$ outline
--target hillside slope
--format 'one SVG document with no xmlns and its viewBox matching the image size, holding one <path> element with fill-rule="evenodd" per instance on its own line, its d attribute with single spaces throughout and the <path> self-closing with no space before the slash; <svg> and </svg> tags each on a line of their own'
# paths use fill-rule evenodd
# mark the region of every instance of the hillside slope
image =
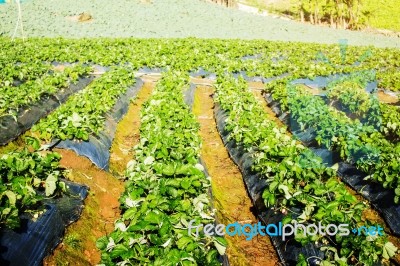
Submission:
<svg viewBox="0 0 400 266">
<path fill-rule="evenodd" d="M 200 0 L 120 0 L 109 1 L 95 0 L 78 0 L 74 1 L 52 0 L 30 0 L 22 4 L 24 26 L 28 36 L 46 37 L 54 37 L 59 36 L 75 38 L 88 37 L 128 37 L 159 38 L 182 37 L 221 38 L 260 39 L 328 43 L 337 43 L 339 39 L 347 38 L 350 44 L 357 45 L 374 45 L 378 47 L 400 47 L 400 38 L 348 31 L 303 24 L 271 17 L 260 16 L 230 9 Z M 0 5 L 0 34 L 7 36 L 12 36 L 16 21 L 16 7 L 10 4 Z M 75 22 L 72 16 L 78 15 L 83 12 L 87 12 L 94 18 L 86 22 Z"/>
</svg>

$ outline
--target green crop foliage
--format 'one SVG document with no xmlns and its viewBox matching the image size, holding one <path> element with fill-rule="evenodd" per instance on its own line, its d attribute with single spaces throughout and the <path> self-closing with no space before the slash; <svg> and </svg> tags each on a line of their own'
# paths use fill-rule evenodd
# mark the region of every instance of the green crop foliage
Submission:
<svg viewBox="0 0 400 266">
<path fill-rule="evenodd" d="M 341 158 L 368 174 L 369 182 L 378 183 L 395 193 L 394 202 L 400 202 L 399 162 L 399 110 L 397 106 L 374 103 L 363 90 L 364 82 L 373 78 L 365 74 L 356 85 L 345 79 L 330 84 L 330 99 L 339 102 L 340 106 L 329 106 L 325 100 L 315 96 L 303 87 L 290 84 L 294 80 L 339 75 L 354 78 L 351 73 L 375 73 L 379 88 L 400 92 L 398 70 L 400 66 L 400 50 L 368 47 L 347 47 L 347 55 L 342 53 L 342 46 L 264 41 L 179 39 L 30 39 L 25 42 L 0 37 L 0 67 L 5 70 L 0 75 L 0 107 L 3 114 L 8 115 L 34 102 L 43 95 L 62 89 L 90 70 L 55 73 L 50 71 L 53 62 L 73 63 L 77 66 L 90 65 L 109 66 L 109 70 L 36 124 L 31 130 L 44 141 L 55 139 L 85 141 L 105 128 L 106 115 L 128 88 L 135 83 L 135 72 L 144 67 L 161 70 L 164 76 L 152 97 L 143 107 L 141 114 L 140 144 L 135 147 L 135 160 L 129 163 L 126 174 L 126 189 L 120 199 L 122 216 L 115 224 L 115 231 L 97 240 L 97 246 L 102 252 L 102 263 L 109 265 L 124 264 L 144 264 L 167 265 L 169 261 L 184 265 L 198 264 L 217 265 L 218 252 L 223 253 L 225 243 L 223 239 L 189 235 L 185 227 L 191 219 L 207 224 L 214 221 L 207 194 L 210 184 L 198 163 L 201 141 L 198 135 L 199 126 L 183 100 L 182 91 L 187 85 L 189 72 L 202 69 L 218 76 L 215 99 L 229 115 L 226 130 L 230 132 L 230 138 L 244 146 L 254 156 L 253 170 L 261 173 L 270 186 L 262 194 L 265 206 L 285 212 L 292 207 L 301 209 L 297 217 L 287 216 L 284 222 L 291 222 L 294 218 L 302 222 L 343 223 L 358 224 L 366 207 L 335 178 L 335 169 L 325 165 L 320 158 L 288 135 L 286 131 L 271 121 L 247 88 L 246 81 L 228 76 L 244 72 L 251 77 L 278 78 L 266 84 L 265 91 L 299 122 L 300 130 L 314 127 L 318 145 L 340 153 Z M 63 191 L 62 173 L 58 168 L 59 155 L 52 153 L 38 153 L 39 141 L 31 138 L 29 145 L 35 145 L 35 151 L 26 150 L 8 153 L 0 157 L 0 168 L 2 179 L 1 226 L 17 228 L 19 213 L 35 211 L 40 203 L 37 191 L 49 196 Z M 324 265 L 344 265 L 354 259 L 366 265 L 386 260 L 395 254 L 395 249 L 386 238 L 371 239 L 363 237 L 329 239 L 318 236 L 295 239 L 302 244 L 316 241 L 325 245 L 326 260 Z M 358 112 L 356 117 L 349 117 L 340 109 Z"/>
</svg>

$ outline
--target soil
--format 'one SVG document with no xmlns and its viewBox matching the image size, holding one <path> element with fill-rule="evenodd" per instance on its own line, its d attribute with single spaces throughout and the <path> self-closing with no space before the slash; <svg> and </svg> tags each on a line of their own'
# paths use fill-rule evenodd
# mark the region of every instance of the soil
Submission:
<svg viewBox="0 0 400 266">
<path fill-rule="evenodd" d="M 45 266 L 56 265 L 96 265 L 100 260 L 101 253 L 96 247 L 96 240 L 100 237 L 112 232 L 114 228 L 114 223 L 119 217 L 120 213 L 118 200 L 124 189 L 124 184 L 117 177 L 94 166 L 89 159 L 76 155 L 73 151 L 57 149 L 56 151 L 62 155 L 61 166 L 70 170 L 69 179 L 74 182 L 87 185 L 90 189 L 90 193 L 85 201 L 85 207 L 81 217 L 78 221 L 67 228 L 63 241 L 57 248 L 52 255 L 46 258 L 43 263 Z M 117 126 L 117 129 L 111 150 L 110 168 L 116 175 L 123 176 L 127 162 L 133 158 L 133 152 L 131 148 L 135 146 L 139 140 L 140 116 L 140 109 L 144 101 L 148 99 L 154 87 L 155 78 L 143 76 L 144 85 L 139 92 L 135 100 L 131 102 L 127 113 Z"/>
<path fill-rule="evenodd" d="M 249 88 L 253 94 L 259 102 L 263 108 L 265 112 L 269 115 L 269 119 L 275 122 L 278 126 L 287 128 L 286 127 L 286 125 L 282 122 L 268 106 L 262 94 L 262 90 L 264 89 L 264 84 L 261 82 L 248 82 L 249 86 Z"/>
<path fill-rule="evenodd" d="M 253 205 L 247 193 L 240 171 L 230 158 L 228 153 L 217 130 L 213 114 L 213 102 L 212 98 L 213 90 L 210 86 L 198 86 L 196 92 L 193 110 L 201 126 L 200 132 L 203 142 L 201 156 L 208 170 L 211 177 L 212 189 L 214 201 L 214 207 L 217 211 L 217 217 L 218 223 L 228 224 L 234 222 L 251 223 L 253 224 L 258 222 L 252 211 Z M 279 265 L 279 261 L 273 246 L 268 237 L 258 237 L 254 238 L 250 241 L 246 241 L 245 238 L 239 236 L 233 237 L 226 236 L 228 243 L 227 253 L 229 261 L 232 266 L 241 265 L 258 265 L 266 266 Z"/>
<path fill-rule="evenodd" d="M 191 77 L 190 81 L 195 84 L 197 85 L 208 86 L 213 86 L 212 83 L 213 85 L 215 81 L 214 80 L 198 77 Z"/>
<path fill-rule="evenodd" d="M 83 22 L 87 23 L 88 22 L 92 22 L 93 20 L 92 16 L 89 14 L 84 12 L 78 15 L 68 16 L 65 18 L 69 21 L 76 22 Z"/>
<path fill-rule="evenodd" d="M 161 38 L 182 38 L 186 37 L 252 40 L 256 39 L 337 44 L 340 39 L 348 39 L 350 45 L 372 45 L 378 47 L 400 47 L 400 37 L 388 37 L 378 34 L 335 29 L 276 18 L 272 16 L 260 16 L 208 3 L 204 1 L 184 0 L 175 0 L 151 1 L 153 4 L 142 4 L 148 0 L 136 1 L 119 0 L 109 1 L 89 1 L 81 0 L 75 1 L 51 0 L 35 0 L 22 3 L 24 28 L 27 37 L 58 37 L 69 38 L 112 37 Z M 13 36 L 17 15 L 17 10 L 13 4 L 0 5 L 0 35 L 7 37 Z M 92 15 L 94 19 L 79 24 L 77 15 L 84 11 Z"/>
<path fill-rule="evenodd" d="M 131 102 L 127 113 L 122 120 L 118 123 L 116 132 L 111 149 L 110 162 L 110 172 L 119 176 L 123 176 L 127 164 L 133 157 L 133 152 L 132 148 L 139 142 L 140 115 L 140 111 L 143 104 L 150 96 L 155 85 L 156 79 L 150 79 L 145 76 L 141 79 L 146 80 L 143 86 L 140 90 L 135 100 Z"/>
<path fill-rule="evenodd" d="M 378 98 L 380 102 L 387 103 L 397 103 L 399 100 L 400 99 L 396 96 L 390 95 L 382 91 L 378 91 Z"/>
<path fill-rule="evenodd" d="M 92 20 L 92 16 L 89 14 L 84 12 L 80 14 L 78 18 L 79 22 L 86 22 Z"/>
<path fill-rule="evenodd" d="M 54 66 L 51 68 L 56 71 L 63 72 L 65 70 L 66 66 L 65 66 L 61 64 L 60 65 Z"/>
<path fill-rule="evenodd" d="M 114 228 L 114 222 L 120 215 L 118 198 L 124 189 L 123 183 L 110 174 L 94 166 L 90 160 L 85 157 L 78 156 L 75 152 L 68 150 L 54 149 L 62 155 L 61 166 L 70 170 L 69 180 L 81 184 L 87 185 L 90 189 L 89 194 L 85 201 L 85 206 L 82 215 L 77 222 L 68 227 L 62 243 L 56 249 L 52 255 L 46 258 L 43 263 L 45 266 L 50 265 L 96 265 L 100 260 L 100 253 L 95 243 L 98 238 L 106 234 L 111 233 Z"/>
<path fill-rule="evenodd" d="M 300 84 L 302 88 L 303 89 L 308 92 L 312 94 L 313 95 L 319 95 L 324 92 L 322 91 L 324 90 L 315 87 L 304 84 Z"/>
</svg>

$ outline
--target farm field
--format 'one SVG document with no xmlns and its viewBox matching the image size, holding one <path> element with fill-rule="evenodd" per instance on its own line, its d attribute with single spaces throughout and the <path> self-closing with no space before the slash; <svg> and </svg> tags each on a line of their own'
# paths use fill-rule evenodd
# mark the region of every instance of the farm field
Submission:
<svg viewBox="0 0 400 266">
<path fill-rule="evenodd" d="M 117 37 L 158 38 L 185 38 L 189 37 L 256 40 L 261 39 L 270 40 L 336 44 L 339 39 L 348 39 L 350 45 L 372 45 L 376 47 L 400 47 L 400 37 L 387 37 L 380 34 L 375 34 L 310 25 L 294 21 L 290 21 L 272 17 L 255 15 L 209 3 L 205 0 L 114 0 L 112 5 L 108 2 L 97 0 L 86 1 L 78 0 L 72 3 L 61 0 L 26 0 L 21 3 L 23 24 L 26 37 L 53 37 L 76 38 Z M 0 5 L 0 36 L 6 36 L 11 37 L 14 33 L 17 14 L 16 6 L 11 4 Z M 396 25 L 397 13 L 391 13 L 382 16 Z M 78 23 L 78 16 L 83 13 L 89 16 L 87 20 Z M 374 11 L 378 8 L 377 12 L 385 12 L 379 8 L 378 1 L 374 1 Z M 19 29 L 15 36 L 22 37 Z M 389 1 L 396 2 L 396 0 L 384 0 Z M 393 6 L 391 10 L 397 10 Z M 379 16 L 381 22 L 384 20 Z"/>
<path fill-rule="evenodd" d="M 343 265 L 395 265 L 399 263 L 400 231 L 400 181 L 399 177 L 400 133 L 399 93 L 400 89 L 400 54 L 398 49 L 352 46 L 345 44 L 320 44 L 255 40 L 98 38 L 88 39 L 34 38 L 25 41 L 0 38 L 0 132 L 1 214 L 1 262 L 13 265 Z M 345 226 L 348 233 L 340 236 L 337 230 L 313 233 L 309 225 L 335 229 Z M 235 225 L 234 230 L 210 234 L 205 230 L 220 225 Z M 286 228 L 302 225 L 286 234 L 268 231 L 271 224 Z"/>
</svg>

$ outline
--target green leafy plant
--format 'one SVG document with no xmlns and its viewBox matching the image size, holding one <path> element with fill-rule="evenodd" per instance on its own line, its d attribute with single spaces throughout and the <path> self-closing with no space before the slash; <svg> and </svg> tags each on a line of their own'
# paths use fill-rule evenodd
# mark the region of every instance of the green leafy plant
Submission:
<svg viewBox="0 0 400 266">
<path fill-rule="evenodd" d="M 60 72 L 58 71 L 49 72 L 44 74 L 40 78 L 27 80 L 22 84 L 18 86 L 7 85 L 0 88 L 0 93 L 2 96 L 0 100 L 0 116 L 7 114 L 14 114 L 23 106 L 29 106 L 29 104 L 37 102 L 44 94 L 50 95 L 64 88 L 66 88 L 71 84 L 77 81 L 79 77 L 87 74 L 91 71 L 91 67 L 85 67 L 79 64 L 77 65 L 65 68 L 65 70 Z"/>
<path fill-rule="evenodd" d="M 20 224 L 20 220 L 19 216 L 24 212 L 37 210 L 40 206 L 41 201 L 44 197 L 55 196 L 66 189 L 65 183 L 59 180 L 63 176 L 63 172 L 59 167 L 59 161 L 61 157 L 58 153 L 50 152 L 42 153 L 38 151 L 39 143 L 37 139 L 28 137 L 27 142 L 35 151 L 31 152 L 27 147 L 20 151 L 11 152 L 1 155 L 0 160 L 0 174 L 1 178 L 0 189 L 0 227 L 17 228 Z"/>
<path fill-rule="evenodd" d="M 105 117 L 105 113 L 113 107 L 120 95 L 126 91 L 128 87 L 133 85 L 135 81 L 133 74 L 129 69 L 117 68 L 112 70 L 93 82 L 86 88 L 68 99 L 66 103 L 61 106 L 55 111 L 45 118 L 40 121 L 32 127 L 32 131 L 39 133 L 40 138 L 48 141 L 55 138 L 63 140 L 68 139 L 74 139 L 87 141 L 90 134 L 98 134 L 100 130 L 104 128 Z"/>
<path fill-rule="evenodd" d="M 397 160 L 394 159 L 399 149 L 399 145 L 390 143 L 374 126 L 368 125 L 364 125 L 357 120 L 352 120 L 343 113 L 331 107 L 327 106 L 323 100 L 308 93 L 298 86 L 290 86 L 288 83 L 285 88 L 277 94 L 283 105 L 290 112 L 291 116 L 300 126 L 300 130 L 311 128 L 315 129 L 318 144 L 328 149 L 338 151 L 341 157 L 348 162 L 353 163 L 361 170 L 368 173 L 370 179 L 380 183 L 385 187 L 399 190 L 400 182 L 397 177 L 399 170 Z M 268 86 L 267 91 L 273 94 L 276 90 L 280 90 L 283 86 L 272 88 Z M 400 193 L 394 197 L 395 203 L 399 202 Z"/>
<path fill-rule="evenodd" d="M 262 195 L 266 206 L 280 211 L 286 215 L 282 223 L 295 222 L 305 224 L 311 223 L 324 225 L 345 223 L 354 228 L 359 224 L 365 222 L 362 218 L 362 213 L 366 208 L 365 204 L 357 200 L 335 176 L 335 170 L 324 165 L 319 157 L 287 135 L 285 128 L 279 128 L 267 115 L 247 87 L 247 83 L 242 78 L 236 79 L 226 75 L 224 75 L 217 80 L 215 101 L 228 113 L 225 129 L 229 132 L 229 138 L 234 140 L 245 148 L 253 157 L 253 169 L 261 174 L 267 181 L 268 185 Z M 385 251 L 384 245 L 393 245 L 384 237 L 377 239 L 371 239 L 365 236 L 357 237 L 355 242 L 352 237 L 332 239 L 322 235 L 305 236 L 300 232 L 294 239 L 302 244 L 313 243 L 320 243 L 326 255 L 323 265 L 351 265 L 354 259 L 360 263 L 366 265 L 386 259 L 389 253 Z M 296 105 L 294 111 L 304 112 L 305 106 L 309 106 L 314 112 L 313 117 L 319 119 L 318 108 L 313 107 L 311 97 L 308 105 Z M 298 265 L 308 265 L 305 257 L 300 255 Z M 292 100 L 290 97 L 288 106 L 292 111 Z M 331 256 L 333 250 L 337 252 L 335 256 Z M 289 89 L 288 94 L 297 91 Z"/>
<path fill-rule="evenodd" d="M 140 143 L 135 149 L 135 159 L 128 164 L 126 188 L 120 199 L 122 213 L 122 217 L 115 222 L 115 230 L 110 234 L 97 240 L 97 246 L 102 252 L 102 263 L 108 265 L 117 265 L 124 263 L 139 265 L 146 265 L 150 263 L 154 265 L 220 265 L 217 252 L 224 253 L 226 243 L 224 239 L 219 237 L 207 237 L 202 233 L 196 236 L 195 232 L 188 232 L 188 224 L 191 220 L 205 224 L 213 223 L 214 219 L 207 194 L 210 184 L 203 172 L 203 167 L 198 163 L 200 148 L 199 126 L 189 109 L 183 101 L 183 90 L 187 85 L 187 77 L 178 73 L 165 73 L 152 96 L 145 104 L 141 112 Z"/>
</svg>

